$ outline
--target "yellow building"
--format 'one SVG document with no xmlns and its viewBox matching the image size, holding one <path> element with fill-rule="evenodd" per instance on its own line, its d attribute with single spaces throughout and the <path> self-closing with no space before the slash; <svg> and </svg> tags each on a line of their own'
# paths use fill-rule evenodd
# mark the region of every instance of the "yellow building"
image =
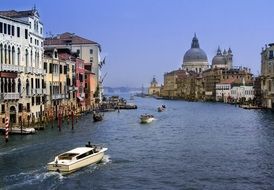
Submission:
<svg viewBox="0 0 274 190">
<path fill-rule="evenodd" d="M 47 96 L 45 103 L 45 110 L 47 115 L 50 115 L 56 118 L 58 113 L 62 112 L 63 116 L 69 109 L 75 105 L 72 99 L 75 98 L 75 93 L 68 90 L 70 86 L 67 85 L 68 81 L 72 80 L 73 79 L 67 80 L 71 74 L 67 72 L 68 70 L 68 66 L 67 62 L 59 58 L 58 51 L 55 49 L 46 49 L 44 53 L 44 68 L 45 76 L 44 78 Z"/>
</svg>

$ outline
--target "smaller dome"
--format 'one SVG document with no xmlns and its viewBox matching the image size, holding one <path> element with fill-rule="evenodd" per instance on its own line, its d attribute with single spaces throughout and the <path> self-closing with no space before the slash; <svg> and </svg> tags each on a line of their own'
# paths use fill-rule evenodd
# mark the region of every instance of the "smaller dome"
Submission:
<svg viewBox="0 0 274 190">
<path fill-rule="evenodd" d="M 218 55 L 214 56 L 214 58 L 212 60 L 212 65 L 225 65 L 226 64 L 226 60 L 224 56 L 220 55 Z"/>
</svg>

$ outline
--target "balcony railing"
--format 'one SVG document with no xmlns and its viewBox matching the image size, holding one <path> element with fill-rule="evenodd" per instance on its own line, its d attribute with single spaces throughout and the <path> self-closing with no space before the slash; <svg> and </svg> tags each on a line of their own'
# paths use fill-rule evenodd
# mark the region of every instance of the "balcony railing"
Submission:
<svg viewBox="0 0 274 190">
<path fill-rule="evenodd" d="M 20 94 L 18 93 L 4 93 L 1 95 L 1 99 L 8 100 L 16 100 L 20 98 Z"/>
<path fill-rule="evenodd" d="M 62 97 L 63 99 L 62 94 L 53 94 L 52 97 L 53 100 L 62 99 Z"/>
<path fill-rule="evenodd" d="M 43 93 L 43 94 L 47 94 L 47 89 L 42 89 Z"/>
<path fill-rule="evenodd" d="M 7 64 L 2 64 L 2 67 L 0 69 L 1 71 L 5 71 L 20 72 L 24 72 L 24 67 L 22 66 Z"/>
<path fill-rule="evenodd" d="M 33 72 L 33 68 L 31 67 L 26 67 L 26 73 L 32 73 Z"/>
<path fill-rule="evenodd" d="M 36 89 L 36 93 L 38 94 L 42 94 L 43 93 L 42 89 Z"/>
</svg>

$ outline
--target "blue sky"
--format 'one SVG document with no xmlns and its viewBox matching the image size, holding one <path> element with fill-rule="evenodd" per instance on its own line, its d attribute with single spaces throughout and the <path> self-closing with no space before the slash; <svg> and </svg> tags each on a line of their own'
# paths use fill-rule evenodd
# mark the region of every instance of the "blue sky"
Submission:
<svg viewBox="0 0 274 190">
<path fill-rule="evenodd" d="M 55 34 L 66 32 L 73 32 L 101 44 L 103 56 L 106 56 L 106 64 L 103 68 L 102 73 L 108 73 L 104 81 L 104 86 L 126 86 L 139 87 L 143 85 L 148 86 L 154 75 L 162 84 L 164 73 L 181 67 L 183 55 L 189 49 L 193 35 L 196 31 L 202 49 L 206 52 L 210 64 L 219 44 L 221 48 L 231 48 L 234 55 L 234 65 L 239 65 L 251 68 L 252 72 L 257 76 L 260 71 L 260 53 L 263 46 L 273 41 L 274 33 L 273 14 L 274 0 L 165 0 L 79 0 L 75 1 L 69 0 L 49 0 L 45 1 L 31 0 L 1 0 L 1 10 L 22 10 L 31 9 L 35 3 L 45 27 L 43 31 Z"/>
</svg>

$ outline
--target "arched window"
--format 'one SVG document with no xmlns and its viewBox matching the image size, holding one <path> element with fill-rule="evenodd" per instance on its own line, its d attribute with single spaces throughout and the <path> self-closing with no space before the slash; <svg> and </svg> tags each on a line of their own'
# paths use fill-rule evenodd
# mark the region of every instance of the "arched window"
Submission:
<svg viewBox="0 0 274 190">
<path fill-rule="evenodd" d="M 33 51 L 31 49 L 30 58 L 30 63 L 32 67 L 33 65 Z"/>
<path fill-rule="evenodd" d="M 7 78 L 5 78 L 4 83 L 4 91 L 5 93 L 8 92 L 8 84 L 7 86 L 8 83 Z"/>
<path fill-rule="evenodd" d="M 36 65 L 37 64 L 36 66 L 38 69 L 39 65 L 39 59 L 40 55 L 39 57 L 39 52 L 37 52 L 37 61 Z"/>
<path fill-rule="evenodd" d="M 15 90 L 15 80 L 13 78 L 11 82 L 12 82 L 11 86 L 12 85 L 11 93 L 12 91 L 14 94 Z"/>
<path fill-rule="evenodd" d="M 26 79 L 26 94 L 28 97 L 29 93 L 29 81 L 30 80 Z"/>
<path fill-rule="evenodd" d="M 12 92 L 12 83 L 11 79 L 8 79 L 8 92 Z"/>
<path fill-rule="evenodd" d="M 6 65 L 8 61 L 7 60 L 7 47 L 8 46 L 4 45 L 4 62 Z"/>
<path fill-rule="evenodd" d="M 28 66 L 29 65 L 28 60 L 28 50 L 26 48 L 25 54 L 25 58 L 26 66 Z"/>
<path fill-rule="evenodd" d="M 15 65 L 15 49 L 13 45 L 12 48 L 12 64 Z"/>
<path fill-rule="evenodd" d="M 18 93 L 21 94 L 21 81 L 19 77 L 18 82 Z"/>
<path fill-rule="evenodd" d="M 8 64 L 11 64 L 11 49 L 9 45 L 8 48 Z"/>
<path fill-rule="evenodd" d="M 17 64 L 20 65 L 20 48 L 18 48 L 17 51 Z"/>
</svg>

